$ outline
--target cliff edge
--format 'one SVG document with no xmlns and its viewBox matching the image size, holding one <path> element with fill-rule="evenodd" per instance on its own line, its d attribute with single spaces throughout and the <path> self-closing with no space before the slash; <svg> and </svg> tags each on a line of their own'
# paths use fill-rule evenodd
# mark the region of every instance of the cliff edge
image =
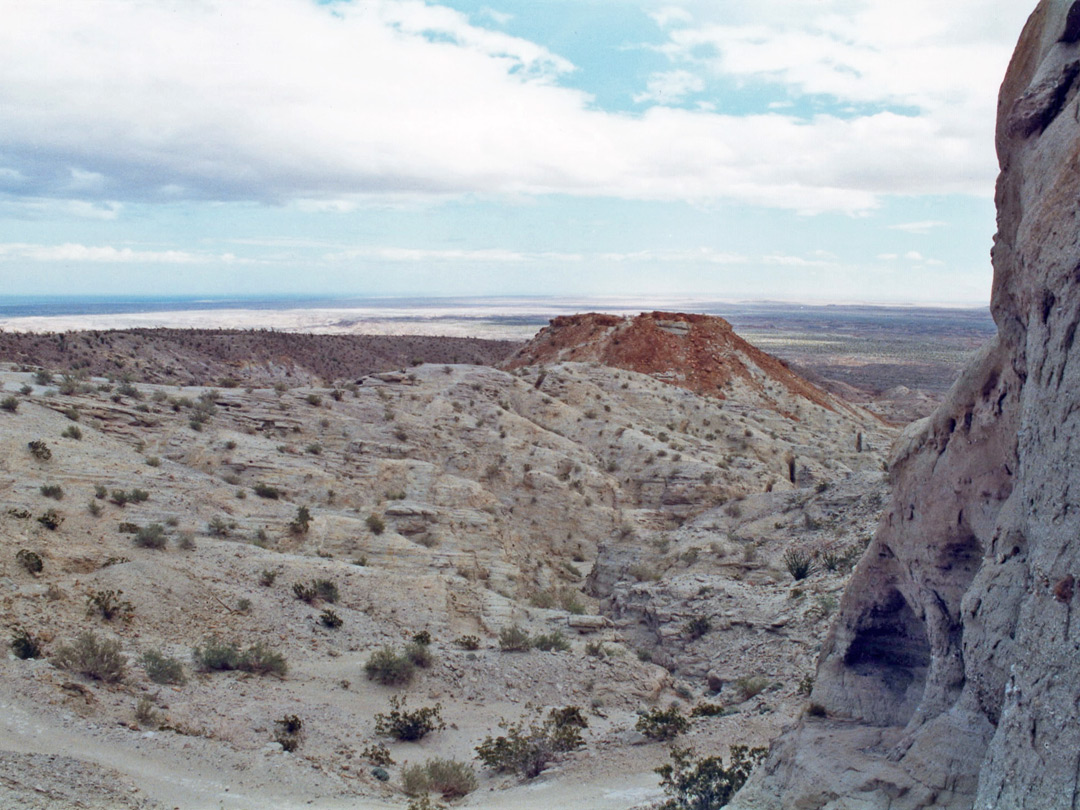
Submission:
<svg viewBox="0 0 1080 810">
<path fill-rule="evenodd" d="M 1080 597 L 1080 506 L 1080 471 L 1072 441 L 1080 440 L 1080 347 L 1073 346 L 1080 317 L 1080 1 L 1043 0 L 1028 20 L 1000 91 L 996 142 L 1001 170 L 997 187 L 998 230 L 993 251 L 992 311 L 999 332 L 967 368 L 935 415 L 910 426 L 896 446 L 891 464 L 893 495 L 871 546 L 846 589 L 837 621 L 822 651 L 811 701 L 813 710 L 774 744 L 768 760 L 731 806 L 748 810 L 913 810 L 917 808 L 1051 810 L 1080 804 L 1080 705 L 1075 684 L 1080 673 L 1080 619 L 1073 629 L 1070 611 Z"/>
</svg>

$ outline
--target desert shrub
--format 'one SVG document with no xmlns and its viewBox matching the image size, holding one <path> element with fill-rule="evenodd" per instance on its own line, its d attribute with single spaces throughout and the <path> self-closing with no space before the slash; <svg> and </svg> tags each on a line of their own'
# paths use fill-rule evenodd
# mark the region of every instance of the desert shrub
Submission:
<svg viewBox="0 0 1080 810">
<path fill-rule="evenodd" d="M 291 533 L 298 535 L 307 533 L 309 529 L 311 519 L 311 513 L 307 506 L 298 507 L 296 516 L 293 521 L 289 523 L 289 529 Z"/>
<path fill-rule="evenodd" d="M 545 719 L 535 718 L 530 722 L 524 718 L 515 723 L 500 722 L 500 726 L 506 733 L 497 737 L 488 736 L 476 748 L 477 757 L 486 766 L 497 772 L 511 772 L 526 778 L 533 778 L 541 773 L 549 762 L 559 754 L 581 747 L 584 743 L 580 732 L 589 725 L 578 707 L 572 706 L 551 710 Z"/>
<path fill-rule="evenodd" d="M 155 726 L 159 725 L 161 721 L 159 714 L 155 709 L 155 705 L 148 697 L 141 697 L 138 701 L 134 712 L 136 720 L 140 725 Z"/>
<path fill-rule="evenodd" d="M 165 548 L 167 543 L 167 535 L 164 526 L 158 523 L 154 523 L 147 526 L 139 528 L 135 535 L 134 544 L 141 548 L 155 549 L 159 550 Z"/>
<path fill-rule="evenodd" d="M 705 616 L 698 615 L 688 620 L 684 627 L 687 638 L 691 641 L 699 639 L 708 633 L 711 628 L 711 620 Z"/>
<path fill-rule="evenodd" d="M 87 616 L 99 616 L 106 621 L 110 621 L 118 617 L 124 621 L 130 621 L 134 613 L 134 605 L 129 601 L 121 599 L 124 591 L 109 589 L 90 593 L 87 597 Z"/>
<path fill-rule="evenodd" d="M 15 628 L 12 633 L 12 638 L 10 644 L 11 650 L 16 657 L 22 660 L 32 659 L 41 657 L 43 653 L 43 648 L 39 639 L 28 631 L 22 628 Z"/>
<path fill-rule="evenodd" d="M 154 683 L 161 684 L 183 685 L 187 682 L 182 663 L 178 660 L 155 650 L 149 650 L 142 655 L 140 660 L 148 678 Z"/>
<path fill-rule="evenodd" d="M 194 550 L 196 547 L 196 542 L 193 533 L 188 531 L 184 531 L 179 534 L 176 541 L 179 548 L 186 551 Z"/>
<path fill-rule="evenodd" d="M 643 563 L 635 563 L 628 568 L 627 573 L 636 580 L 640 582 L 657 581 L 661 578 L 661 573 L 651 566 Z"/>
<path fill-rule="evenodd" d="M 79 421 L 80 417 L 80 413 L 75 406 L 70 406 L 63 411 L 63 415 L 70 420 L 75 422 Z"/>
<path fill-rule="evenodd" d="M 434 662 L 434 656 L 430 650 L 428 645 L 420 643 L 415 640 L 405 646 L 403 654 L 416 666 L 425 669 L 431 667 Z"/>
<path fill-rule="evenodd" d="M 28 549 L 20 549 L 16 554 L 16 561 L 28 572 L 35 575 L 43 572 L 43 561 L 40 555 Z"/>
<path fill-rule="evenodd" d="M 693 707 L 690 713 L 690 717 L 707 717 L 722 716 L 727 713 L 726 707 L 720 704 L 702 702 Z"/>
<path fill-rule="evenodd" d="M 842 561 L 842 554 L 834 550 L 826 550 L 821 555 L 821 561 L 823 565 L 830 573 L 835 572 L 840 568 Z"/>
<path fill-rule="evenodd" d="M 277 577 L 281 572 L 276 570 L 268 569 L 263 569 L 259 578 L 259 585 L 265 587 L 271 587 L 274 583 Z"/>
<path fill-rule="evenodd" d="M 319 616 L 319 623 L 330 629 L 336 629 L 342 626 L 343 621 L 337 613 L 329 608 L 325 608 Z"/>
<path fill-rule="evenodd" d="M 83 436 L 81 429 L 75 425 L 69 425 L 60 435 L 65 438 L 70 438 L 76 440 L 81 440 Z"/>
<path fill-rule="evenodd" d="M 375 733 L 382 736 L 390 736 L 400 741 L 418 741 L 431 732 L 444 730 L 447 726 L 441 717 L 441 704 L 430 707 L 423 707 L 413 710 L 407 709 L 407 698 L 395 696 L 390 697 L 391 710 L 386 714 L 378 713 L 374 716 L 375 724 Z"/>
<path fill-rule="evenodd" d="M 146 460 L 147 465 L 154 468 L 159 467 L 161 463 L 161 459 L 157 456 L 149 456 Z"/>
<path fill-rule="evenodd" d="M 371 764 L 376 766 L 385 767 L 391 766 L 396 764 L 385 744 L 381 743 L 376 743 L 366 747 L 360 752 L 360 756 L 365 759 Z"/>
<path fill-rule="evenodd" d="M 95 517 L 99 517 L 103 511 L 102 507 L 98 504 L 96 500 L 91 499 L 87 504 L 87 508 L 91 515 Z"/>
<path fill-rule="evenodd" d="M 339 592 L 335 583 L 326 579 L 314 579 L 309 584 L 295 583 L 292 588 L 295 597 L 299 600 L 312 604 L 318 601 L 324 601 L 333 604 L 339 599 Z"/>
<path fill-rule="evenodd" d="M 455 640 L 455 644 L 464 650 L 473 651 L 479 649 L 480 645 L 480 639 L 474 635 L 463 635 Z"/>
<path fill-rule="evenodd" d="M 101 500 L 106 498 L 108 494 L 107 487 L 101 484 L 94 484 L 95 498 Z"/>
<path fill-rule="evenodd" d="M 60 668 L 109 683 L 117 682 L 123 679 L 126 673 L 126 663 L 121 653 L 121 647 L 118 641 L 98 638 L 93 632 L 84 631 L 70 644 L 60 646 L 53 657 L 53 663 Z"/>
<path fill-rule="evenodd" d="M 531 639 L 528 633 L 515 623 L 502 629 L 499 634 L 498 641 L 500 650 L 507 652 L 527 652 L 531 647 Z"/>
<path fill-rule="evenodd" d="M 283 716 L 280 720 L 275 720 L 275 730 L 274 741 L 280 744 L 285 752 L 293 752 L 297 750 L 303 739 L 303 722 L 296 714 Z"/>
<path fill-rule="evenodd" d="M 432 758 L 422 764 L 410 765 L 403 768 L 401 776 L 404 791 L 411 796 L 432 792 L 440 794 L 444 799 L 453 799 L 462 797 L 475 790 L 478 784 L 476 774 L 470 765 L 452 759 Z"/>
<path fill-rule="evenodd" d="M 544 651 L 566 652 L 570 650 L 570 644 L 559 630 L 555 630 L 550 633 L 538 635 L 531 639 L 531 645 L 535 648 Z"/>
<path fill-rule="evenodd" d="M 277 499 L 281 496 L 281 492 L 276 487 L 263 483 L 256 483 L 253 487 L 253 492 L 259 497 L 267 499 Z"/>
<path fill-rule="evenodd" d="M 609 654 L 607 648 L 599 641 L 587 641 L 584 648 L 585 654 L 592 657 L 603 658 Z"/>
<path fill-rule="evenodd" d="M 381 516 L 374 513 L 368 515 L 365 522 L 369 530 L 376 535 L 381 535 L 385 530 L 385 523 Z"/>
<path fill-rule="evenodd" d="M 220 671 L 237 670 L 261 675 L 272 674 L 282 677 L 287 673 L 287 665 L 285 657 L 261 642 L 257 642 L 242 650 L 238 643 L 225 641 L 215 636 L 205 638 L 202 645 L 193 648 L 193 659 L 197 667 L 203 671 Z"/>
<path fill-rule="evenodd" d="M 322 403 L 322 398 L 318 394 L 312 393 L 306 394 L 305 401 L 310 405 L 316 407 L 320 406 Z"/>
<path fill-rule="evenodd" d="M 430 632 L 425 630 L 413 634 L 411 641 L 417 644 L 427 646 L 432 643 L 432 638 Z"/>
<path fill-rule="evenodd" d="M 51 459 L 52 453 L 46 442 L 42 440 L 33 440 L 28 443 L 28 447 L 32 455 L 38 460 L 45 461 Z"/>
<path fill-rule="evenodd" d="M 648 738 L 659 741 L 669 741 L 689 729 L 689 722 L 676 705 L 664 710 L 656 708 L 640 713 L 634 728 Z"/>
<path fill-rule="evenodd" d="M 383 685 L 396 686 L 408 684 L 413 678 L 415 671 L 415 665 L 411 659 L 404 655 L 400 654 L 391 647 L 384 647 L 371 654 L 364 666 L 368 680 L 374 680 Z"/>
<path fill-rule="evenodd" d="M 747 700 L 757 695 L 763 691 L 768 687 L 770 682 L 767 678 L 759 676 L 744 676 L 737 679 L 735 684 L 744 700 Z"/>
<path fill-rule="evenodd" d="M 810 575 L 813 565 L 813 558 L 809 553 L 796 549 L 789 549 L 783 556 L 784 565 L 795 581 L 803 580 Z"/>
<path fill-rule="evenodd" d="M 672 762 L 657 768 L 655 772 L 661 777 L 661 786 L 670 799 L 661 806 L 661 810 L 718 810 L 726 806 L 746 781 L 753 769 L 764 757 L 766 752 L 764 748 L 750 749 L 744 745 L 730 747 L 729 764 L 725 767 L 720 757 L 708 757 L 695 760 L 693 749 L 671 748 Z"/>
<path fill-rule="evenodd" d="M 207 528 L 208 533 L 212 536 L 221 537 L 227 537 L 231 530 L 229 523 L 223 518 L 219 516 L 214 516 L 209 522 Z"/>
<path fill-rule="evenodd" d="M 49 371 L 42 369 L 35 372 L 33 377 L 36 385 L 45 386 L 50 385 L 53 381 L 53 376 Z"/>
<path fill-rule="evenodd" d="M 8 396 L 0 400 L 0 408 L 8 412 L 13 413 L 17 412 L 19 405 L 19 400 L 14 396 Z"/>
</svg>

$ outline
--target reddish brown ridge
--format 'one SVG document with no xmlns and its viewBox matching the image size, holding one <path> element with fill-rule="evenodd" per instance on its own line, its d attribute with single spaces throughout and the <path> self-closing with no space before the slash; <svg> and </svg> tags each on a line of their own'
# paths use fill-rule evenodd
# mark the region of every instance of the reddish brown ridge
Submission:
<svg viewBox="0 0 1080 810">
<path fill-rule="evenodd" d="M 596 362 L 649 375 L 699 394 L 724 399 L 727 385 L 736 378 L 761 396 L 769 407 L 791 416 L 765 389 L 763 378 L 780 384 L 791 394 L 833 411 L 837 409 L 836 400 L 792 371 L 780 360 L 758 349 L 735 334 L 729 322 L 718 316 L 653 311 L 629 318 L 597 313 L 557 317 L 532 340 L 502 365 L 509 369 L 531 365 L 561 362 Z M 750 370 L 756 366 L 762 373 L 756 376 Z"/>
</svg>

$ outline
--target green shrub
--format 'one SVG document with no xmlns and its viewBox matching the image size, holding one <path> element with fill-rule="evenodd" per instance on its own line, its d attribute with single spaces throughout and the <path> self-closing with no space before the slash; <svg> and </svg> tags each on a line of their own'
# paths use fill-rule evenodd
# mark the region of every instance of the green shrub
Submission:
<svg viewBox="0 0 1080 810">
<path fill-rule="evenodd" d="M 8 396 L 0 400 L 0 408 L 8 412 L 13 413 L 17 412 L 19 405 L 19 400 L 14 396 Z"/>
<path fill-rule="evenodd" d="M 81 429 L 75 425 L 69 425 L 60 435 L 65 438 L 70 438 L 76 440 L 81 440 L 83 436 Z"/>
<path fill-rule="evenodd" d="M 53 508 L 49 508 L 41 515 L 36 520 L 47 529 L 54 531 L 63 523 L 64 517 Z"/>
<path fill-rule="evenodd" d="M 202 645 L 194 648 L 193 659 L 197 667 L 203 671 L 220 671 L 237 670 L 261 675 L 272 674 L 282 677 L 287 673 L 287 664 L 283 655 L 273 650 L 261 642 L 257 642 L 242 650 L 236 642 L 227 642 L 215 636 L 205 638 Z"/>
<path fill-rule="evenodd" d="M 281 495 L 281 491 L 274 487 L 264 483 L 256 483 L 253 488 L 254 493 L 259 497 L 263 498 L 277 500 Z"/>
<path fill-rule="evenodd" d="M 688 720 L 681 712 L 678 707 L 673 705 L 666 710 L 655 708 L 645 712 L 640 712 L 638 720 L 635 725 L 635 729 L 648 738 L 659 741 L 668 741 L 685 732 L 689 729 L 690 724 Z"/>
<path fill-rule="evenodd" d="M 24 660 L 38 658 L 42 657 L 43 649 L 40 641 L 34 635 L 22 628 L 17 628 L 13 630 L 10 646 L 14 655 L 18 658 Z"/>
<path fill-rule="evenodd" d="M 404 791 L 407 795 L 414 796 L 431 792 L 440 794 L 443 798 L 448 800 L 462 797 L 475 790 L 478 784 L 476 774 L 470 765 L 452 759 L 432 758 L 422 764 L 410 765 L 403 768 L 401 776 Z"/>
<path fill-rule="evenodd" d="M 93 632 L 84 631 L 70 644 L 59 647 L 52 659 L 54 664 L 60 668 L 109 683 L 117 682 L 123 679 L 126 673 L 126 663 L 121 653 L 121 647 L 118 641 L 98 638 Z"/>
<path fill-rule="evenodd" d="M 100 500 L 106 498 L 108 494 L 107 487 L 101 484 L 94 484 L 95 494 L 95 498 Z"/>
<path fill-rule="evenodd" d="M 434 656 L 431 652 L 428 645 L 416 641 L 412 641 L 405 646 L 403 654 L 416 666 L 422 668 L 430 668 L 434 662 Z"/>
<path fill-rule="evenodd" d="M 414 675 L 415 665 L 407 656 L 398 654 L 392 647 L 384 647 L 373 653 L 368 659 L 364 667 L 368 680 L 374 680 L 383 685 L 392 686 L 404 685 L 410 683 Z"/>
<path fill-rule="evenodd" d="M 95 517 L 99 517 L 103 511 L 102 507 L 98 504 L 96 500 L 92 499 L 87 503 L 87 508 L 91 515 Z"/>
<path fill-rule="evenodd" d="M 708 757 L 695 760 L 693 749 L 671 748 L 672 763 L 661 766 L 654 771 L 661 777 L 661 786 L 670 799 L 661 806 L 661 810 L 718 810 L 725 807 L 747 780 L 754 767 L 764 758 L 766 752 L 764 748 L 749 749 L 743 745 L 730 747 L 729 764 L 726 768 L 720 757 Z"/>
<path fill-rule="evenodd" d="M 526 652 L 531 649 L 531 639 L 528 633 L 516 624 L 505 627 L 500 631 L 498 641 L 500 650 L 507 652 Z"/>
<path fill-rule="evenodd" d="M 711 622 L 709 618 L 704 616 L 696 616 L 688 620 L 684 628 L 688 640 L 692 641 L 702 638 L 711 628 Z"/>
<path fill-rule="evenodd" d="M 293 584 L 293 593 L 296 598 L 309 604 L 313 604 L 318 601 L 324 601 L 332 604 L 337 602 L 339 595 L 337 587 L 332 581 L 325 579 L 315 579 L 310 584 L 298 583 Z"/>
<path fill-rule="evenodd" d="M 525 778 L 533 778 L 541 773 L 550 761 L 559 754 L 581 747 L 584 743 L 581 733 L 588 725 L 579 707 L 570 706 L 559 709 L 552 709 L 542 721 L 538 716 L 530 724 L 526 717 L 515 723 L 499 723 L 506 733 L 497 737 L 488 736 L 476 749 L 477 756 L 484 765 L 498 772 L 511 772 Z"/>
<path fill-rule="evenodd" d="M 154 468 L 159 467 L 161 463 L 161 459 L 157 456 L 149 456 L 146 460 L 147 465 Z"/>
<path fill-rule="evenodd" d="M 231 531 L 231 526 L 225 519 L 219 516 L 214 516 L 209 522 L 207 528 L 208 533 L 212 536 L 221 537 L 227 537 Z"/>
<path fill-rule="evenodd" d="M 32 455 L 37 459 L 42 461 L 46 461 L 50 459 L 52 454 L 46 442 L 39 440 L 33 440 L 28 443 L 28 447 Z"/>
<path fill-rule="evenodd" d="M 393 737 L 400 741 L 418 741 L 431 732 L 445 729 L 446 725 L 441 716 L 441 705 L 437 704 L 433 707 L 424 707 L 413 710 L 407 710 L 407 698 L 395 696 L 390 697 L 391 710 L 386 714 L 379 713 L 375 715 L 375 732 L 379 735 Z"/>
<path fill-rule="evenodd" d="M 794 580 L 799 581 L 808 577 L 812 570 L 813 564 L 813 558 L 809 553 L 796 549 L 789 549 L 783 556 L 783 560 L 786 568 L 792 576 Z"/>
<path fill-rule="evenodd" d="M 586 655 L 599 658 L 605 658 L 609 653 L 607 649 L 602 642 L 596 641 L 587 641 L 584 650 Z"/>
<path fill-rule="evenodd" d="M 535 648 L 544 651 L 549 651 L 564 652 L 570 650 L 570 644 L 558 629 L 553 632 L 536 636 L 531 640 L 531 645 Z"/>
<path fill-rule="evenodd" d="M 381 535 L 385 530 L 385 523 L 381 516 L 373 513 L 366 518 L 365 523 L 371 532 L 376 535 Z"/>
<path fill-rule="evenodd" d="M 385 744 L 381 743 L 376 743 L 366 747 L 360 752 L 360 756 L 373 765 L 383 767 L 391 766 L 396 764 Z"/>
<path fill-rule="evenodd" d="M 28 549 L 20 549 L 16 554 L 16 561 L 29 573 L 36 575 L 43 571 L 43 561 L 40 555 Z"/>
<path fill-rule="evenodd" d="M 736 686 L 742 696 L 743 700 L 747 700 L 757 695 L 766 689 L 769 685 L 769 680 L 764 677 L 758 676 L 744 676 L 737 679 L 735 683 Z"/>
<path fill-rule="evenodd" d="M 300 506 L 294 519 L 289 525 L 289 529 L 291 533 L 298 535 L 307 533 L 309 529 L 312 517 L 309 509 L 305 506 Z"/>
<path fill-rule="evenodd" d="M 154 523 L 147 526 L 139 528 L 135 535 L 134 542 L 137 547 L 160 550 L 165 548 L 167 543 L 167 536 L 166 531 L 163 525 Z"/>
<path fill-rule="evenodd" d="M 87 597 L 87 616 L 99 616 L 106 621 L 110 621 L 118 617 L 124 621 L 130 621 L 134 613 L 134 605 L 129 601 L 121 599 L 124 591 L 109 589 L 90 593 Z"/>
<path fill-rule="evenodd" d="M 156 650 L 149 650 L 142 655 L 141 662 L 148 678 L 155 683 L 160 684 L 183 685 L 186 681 L 182 663 L 177 659 L 167 656 Z"/>
<path fill-rule="evenodd" d="M 260 586 L 267 587 L 271 587 L 280 573 L 280 571 L 269 569 L 263 569 L 260 575 L 259 582 Z"/>
<path fill-rule="evenodd" d="M 330 629 L 336 629 L 342 626 L 343 621 L 338 614 L 330 608 L 326 608 L 321 612 L 319 619 L 320 624 Z"/>
</svg>

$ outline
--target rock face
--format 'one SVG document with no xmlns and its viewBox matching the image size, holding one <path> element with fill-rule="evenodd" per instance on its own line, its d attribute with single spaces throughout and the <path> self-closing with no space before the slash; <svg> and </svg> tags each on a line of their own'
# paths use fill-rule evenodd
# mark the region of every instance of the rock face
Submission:
<svg viewBox="0 0 1080 810">
<path fill-rule="evenodd" d="M 508 369 L 561 362 L 595 362 L 648 375 L 698 394 L 723 399 L 731 398 L 793 416 L 800 405 L 811 404 L 851 416 L 858 410 L 827 393 L 795 374 L 781 361 L 740 338 L 725 319 L 707 315 L 663 312 L 650 312 L 631 318 L 595 313 L 559 317 L 502 365 Z"/>
<path fill-rule="evenodd" d="M 891 808 L 1074 808 L 1080 798 L 1080 711 L 1075 694 L 1080 670 L 1080 628 L 1070 622 L 1080 574 L 1080 473 L 1072 442 L 1080 437 L 1080 365 L 1074 340 L 1080 317 L 1080 105 L 1080 2 L 1043 0 L 1022 33 L 999 97 L 997 146 L 1000 164 L 992 307 L 999 334 L 982 350 L 933 416 L 909 427 L 895 449 L 891 470 L 894 494 L 874 540 L 844 594 L 838 619 L 822 652 L 812 699 L 828 716 L 806 717 L 775 744 L 766 766 L 752 779 L 733 806 L 758 810 L 777 808 Z"/>
</svg>

